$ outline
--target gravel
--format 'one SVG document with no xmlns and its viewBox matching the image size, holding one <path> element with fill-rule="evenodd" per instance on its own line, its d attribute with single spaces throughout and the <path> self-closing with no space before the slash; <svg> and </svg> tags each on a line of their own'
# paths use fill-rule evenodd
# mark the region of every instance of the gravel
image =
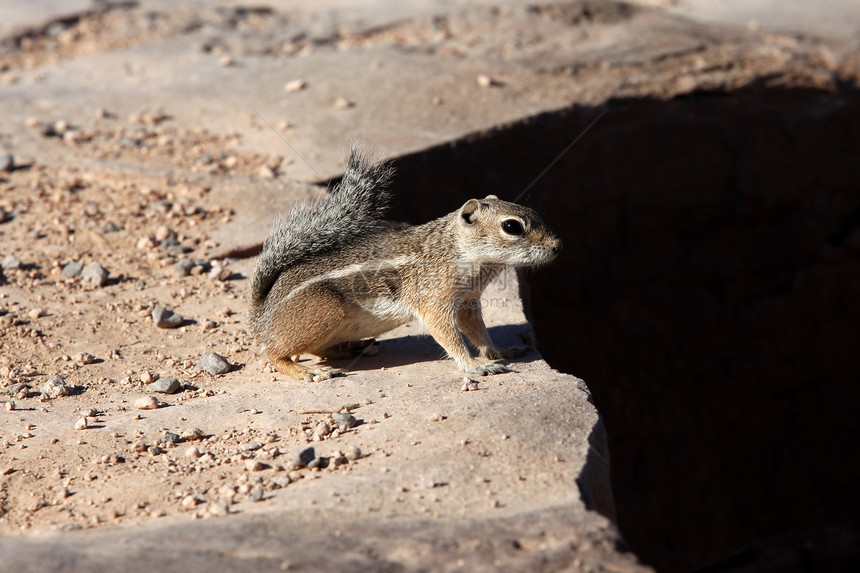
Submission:
<svg viewBox="0 0 860 573">
<path fill-rule="evenodd" d="M 15 383 L 10 385 L 3 388 L 3 392 L 8 394 L 14 396 L 25 390 L 29 391 L 30 386 L 24 383 Z"/>
<path fill-rule="evenodd" d="M 232 365 L 222 356 L 214 352 L 210 352 L 203 355 L 197 363 L 197 367 L 213 375 L 219 375 L 228 372 L 232 369 Z"/>
<path fill-rule="evenodd" d="M 178 379 L 171 377 L 163 377 L 145 386 L 148 392 L 154 392 L 168 394 L 173 394 L 177 392 L 181 389 L 181 385 Z"/>
<path fill-rule="evenodd" d="M 152 311 L 151 316 L 156 327 L 167 329 L 176 328 L 180 326 L 184 323 L 184 318 L 180 315 L 162 306 L 157 306 Z"/>
</svg>

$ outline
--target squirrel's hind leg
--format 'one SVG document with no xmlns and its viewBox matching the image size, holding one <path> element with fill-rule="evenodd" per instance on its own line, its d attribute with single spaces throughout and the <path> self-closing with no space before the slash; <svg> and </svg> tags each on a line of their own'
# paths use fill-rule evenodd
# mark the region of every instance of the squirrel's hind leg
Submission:
<svg viewBox="0 0 860 573">
<path fill-rule="evenodd" d="M 346 313 L 338 295 L 322 285 L 313 285 L 292 295 L 288 303 L 270 307 L 271 317 L 268 325 L 266 351 L 275 368 L 282 373 L 300 380 L 317 381 L 345 375 L 347 371 L 320 365 L 306 366 L 291 359 L 303 353 L 312 353 L 317 354 L 316 349 L 325 346 L 327 342 L 338 338 L 337 334 L 342 325 Z"/>
</svg>

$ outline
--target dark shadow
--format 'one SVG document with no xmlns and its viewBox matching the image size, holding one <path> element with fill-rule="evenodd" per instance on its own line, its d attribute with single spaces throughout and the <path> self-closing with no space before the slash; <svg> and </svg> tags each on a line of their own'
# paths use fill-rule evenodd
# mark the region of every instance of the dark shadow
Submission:
<svg viewBox="0 0 860 573">
<path fill-rule="evenodd" d="M 379 353 L 374 356 L 363 356 L 346 359 L 329 359 L 324 362 L 328 366 L 356 371 L 374 370 L 445 359 L 445 352 L 430 335 L 409 335 L 401 337 L 381 340 Z M 504 325 L 487 328 L 491 337 L 498 346 L 525 346 L 519 335 L 530 330 L 526 325 Z M 520 357 L 498 361 L 515 368 L 516 363 L 532 362 L 540 359 L 539 353 L 533 350 Z M 453 373 L 457 371 L 454 362 L 450 360 Z M 476 352 L 471 348 L 474 357 Z"/>
<path fill-rule="evenodd" d="M 764 82 L 735 91 L 693 94 L 673 100 L 610 101 L 608 114 L 523 197 L 561 236 L 566 247 L 556 262 L 529 275 L 530 313 L 541 352 L 554 367 L 584 377 L 605 423 L 612 460 L 611 478 L 619 528 L 638 557 L 664 571 L 686 571 L 716 563 L 744 549 L 789 532 L 860 527 L 860 464 L 856 464 L 860 430 L 858 373 L 860 366 L 860 94 L 853 84 L 830 89 L 770 87 Z M 493 194 L 513 200 L 601 111 L 573 106 L 397 159 L 392 219 L 420 223 L 452 211 L 470 198 Z"/>
</svg>

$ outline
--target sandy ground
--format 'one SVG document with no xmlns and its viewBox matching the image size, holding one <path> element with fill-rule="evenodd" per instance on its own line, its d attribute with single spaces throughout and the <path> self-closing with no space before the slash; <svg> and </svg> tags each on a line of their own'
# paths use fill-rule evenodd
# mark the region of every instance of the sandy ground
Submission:
<svg viewBox="0 0 860 573">
<path fill-rule="evenodd" d="M 136 8 L 46 2 L 29 11 L 16 7 L 0 28 L 0 87 L 7 95 L 0 132 L 0 402 L 0 533 L 30 543 L 72 529 L 104 530 L 107 536 L 191 523 L 273 515 L 313 521 L 328 535 L 370 522 L 460 524 L 512 519 L 545 511 L 549 525 L 521 525 L 534 539 L 515 543 L 537 557 L 561 553 L 580 570 L 608 560 L 634 568 L 632 557 L 617 554 L 609 521 L 585 510 L 575 481 L 583 470 L 597 414 L 580 379 L 551 370 L 535 352 L 512 364 L 514 372 L 466 383 L 434 342 L 410 324 L 385 336 L 379 355 L 358 360 L 347 377 L 315 384 L 298 383 L 275 373 L 257 352 L 244 318 L 252 259 L 223 260 L 226 250 L 262 239 L 275 212 L 324 192 L 310 182 L 337 175 L 350 137 L 360 133 L 394 153 L 409 153 L 575 101 L 598 105 L 610 94 L 673 93 L 749 80 L 732 47 L 681 21 L 607 4 L 501 8 L 477 1 L 455 16 L 432 15 L 451 6 L 432 2 L 387 3 L 393 12 L 361 2 L 328 2 L 300 9 L 287 2 L 249 8 L 229 2 L 151 2 Z M 486 296 L 493 337 L 506 346 L 532 340 L 513 275 L 507 274 Z M 831 51 L 771 38 L 749 56 L 764 71 L 812 57 L 839 65 Z M 229 372 L 212 376 L 197 365 L 208 352 L 217 352 L 233 365 Z M 156 328 L 151 312 L 160 305 L 184 317 L 175 329 Z M 171 376 L 179 381 L 178 393 L 156 393 L 146 385 Z M 294 457 L 312 445 L 316 468 L 295 468 Z M 357 425 L 339 430 L 330 414 L 349 411 Z M 137 409 L 139 398 L 155 397 L 157 409 Z M 52 394 L 45 383 L 58 374 L 65 383 Z"/>
</svg>

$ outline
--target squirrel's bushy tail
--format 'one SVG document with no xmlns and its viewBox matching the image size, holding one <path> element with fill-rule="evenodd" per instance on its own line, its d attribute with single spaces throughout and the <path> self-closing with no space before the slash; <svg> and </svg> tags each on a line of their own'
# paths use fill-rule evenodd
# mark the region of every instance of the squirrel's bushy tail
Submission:
<svg viewBox="0 0 860 573">
<path fill-rule="evenodd" d="M 356 237 L 376 227 L 387 209 L 390 195 L 388 189 L 394 170 L 389 163 L 374 161 L 364 150 L 360 144 L 352 144 L 345 172 L 341 181 L 328 195 L 319 201 L 297 206 L 285 217 L 277 220 L 270 235 L 266 240 L 257 261 L 251 285 L 251 314 L 255 313 L 264 302 L 272 286 L 283 271 L 294 265 L 346 245 Z"/>
</svg>

